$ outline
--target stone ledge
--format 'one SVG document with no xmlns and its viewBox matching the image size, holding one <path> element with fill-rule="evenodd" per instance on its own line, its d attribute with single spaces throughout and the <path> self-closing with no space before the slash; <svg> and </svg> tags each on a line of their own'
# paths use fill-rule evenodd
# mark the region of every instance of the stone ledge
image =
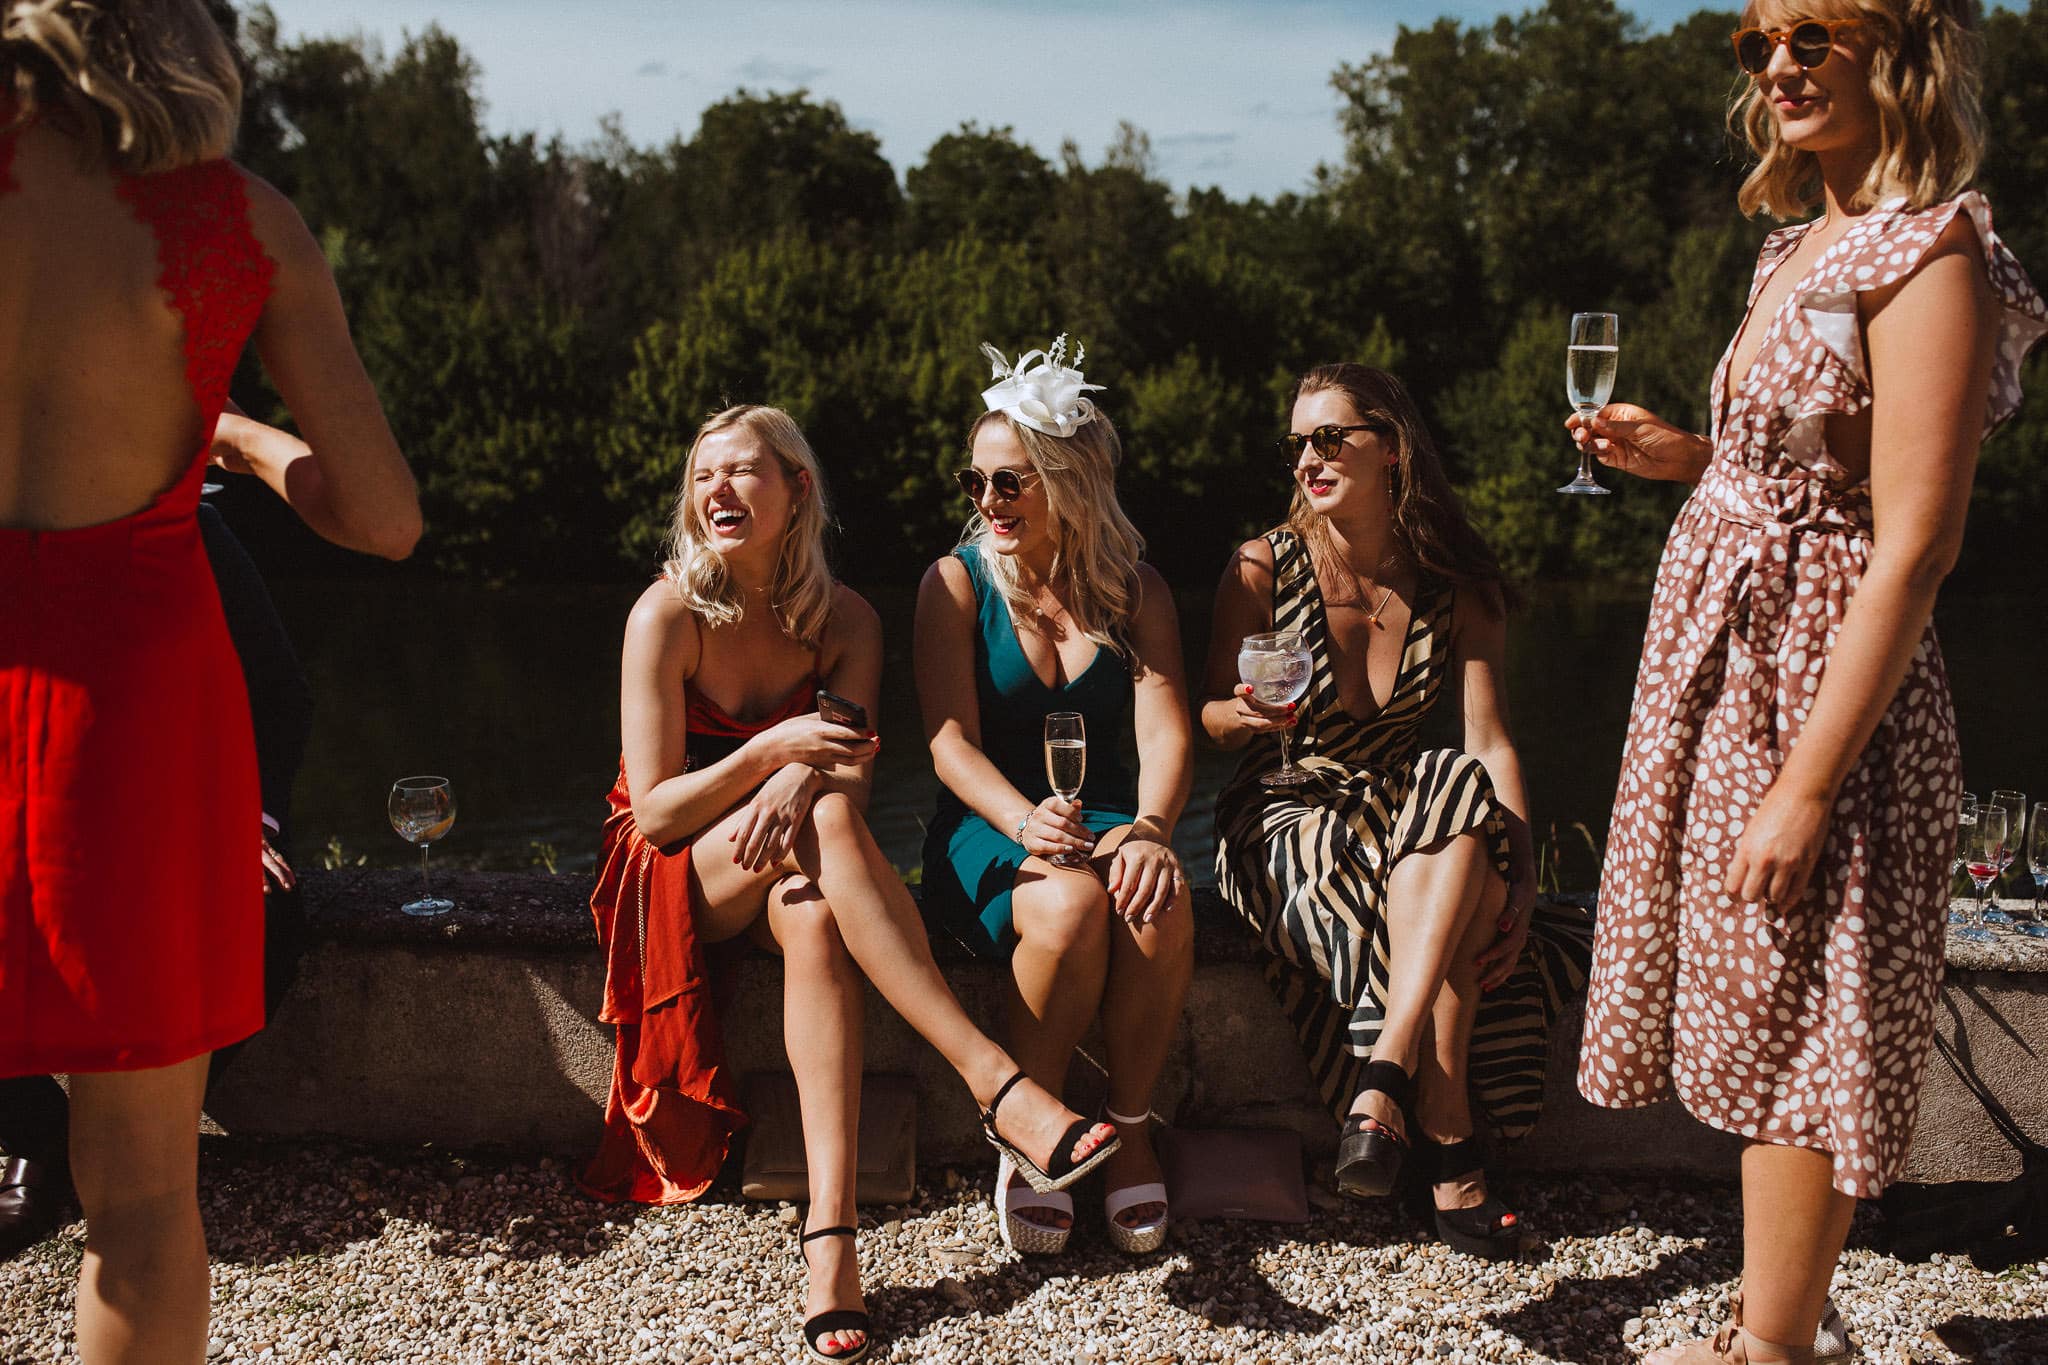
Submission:
<svg viewBox="0 0 2048 1365">
<path fill-rule="evenodd" d="M 588 1152 L 597 1133 L 612 1070 L 612 1031 L 595 1020 L 604 977 L 587 910 L 590 876 L 454 873 L 435 879 L 460 907 L 443 918 L 412 919 L 395 908 L 417 892 L 416 874 L 356 869 L 304 878 L 311 946 L 274 1022 L 223 1069 L 208 1109 L 230 1133 Z M 1337 1129 L 1318 1101 L 1290 1030 L 1263 982 L 1250 937 L 1212 889 L 1197 891 L 1198 969 L 1154 1108 L 1183 1124 L 1288 1126 L 1301 1132 L 1311 1153 L 1332 1150 Z M 1544 1118 L 1530 1137 L 1500 1152 L 1507 1168 L 1733 1174 L 1737 1141 L 1698 1124 L 1675 1103 L 1626 1112 L 1595 1109 L 1576 1094 L 1578 1013 L 1568 1011 L 1552 1041 Z M 1969 970 L 1952 967 L 1940 1027 L 2029 1132 L 2048 1133 L 2048 976 L 2035 972 Z M 866 1069 L 912 1075 L 920 1097 L 919 1152 L 923 1161 L 985 1161 L 970 1097 L 939 1058 L 869 989 Z M 1931 1062 L 1910 1180 L 2010 1179 L 2019 1161 L 1945 1062 Z M 732 970 L 725 1019 L 728 1066 L 736 1073 L 783 1068 L 781 971 L 772 956 L 754 953 Z M 986 1027 L 998 1027 L 1005 997 L 1002 972 L 936 935 L 935 952 L 967 1010 Z M 1085 1112 L 1100 1095 L 1088 1062 L 1076 1061 L 1070 1099 Z M 1100 1058 L 1100 1038 L 1088 1039 L 1082 1050 Z"/>
</svg>

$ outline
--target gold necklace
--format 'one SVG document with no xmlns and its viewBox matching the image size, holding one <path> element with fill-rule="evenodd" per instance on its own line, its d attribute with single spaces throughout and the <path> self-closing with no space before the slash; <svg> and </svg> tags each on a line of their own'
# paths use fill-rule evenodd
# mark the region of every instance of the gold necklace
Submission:
<svg viewBox="0 0 2048 1365">
<path fill-rule="evenodd" d="M 1353 581 L 1354 589 L 1359 595 L 1355 605 L 1363 610 L 1369 626 L 1376 629 L 1385 629 L 1382 614 L 1393 594 L 1394 588 L 1391 582 L 1386 585 L 1379 598 L 1377 604 L 1367 607 L 1366 584 L 1373 583 L 1377 586 L 1373 577 L 1361 574 L 1346 561 L 1340 560 Z M 1385 572 L 1394 562 L 1394 556 L 1390 555 L 1382 559 L 1375 572 Z"/>
</svg>

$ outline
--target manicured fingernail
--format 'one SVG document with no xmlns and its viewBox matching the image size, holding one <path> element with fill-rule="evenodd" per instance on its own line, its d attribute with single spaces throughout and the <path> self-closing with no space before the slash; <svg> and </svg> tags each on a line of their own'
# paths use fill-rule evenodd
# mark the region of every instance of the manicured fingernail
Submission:
<svg viewBox="0 0 2048 1365">
<path fill-rule="evenodd" d="M 1514 922 L 1514 917 L 1511 915 L 1505 915 L 1498 922 L 1498 929 L 1502 932 L 1506 932 L 1512 929 Z"/>
</svg>

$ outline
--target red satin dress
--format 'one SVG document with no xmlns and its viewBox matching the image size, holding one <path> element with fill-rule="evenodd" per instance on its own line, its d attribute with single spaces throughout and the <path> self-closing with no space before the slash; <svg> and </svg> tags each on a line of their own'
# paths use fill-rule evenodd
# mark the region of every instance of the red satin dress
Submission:
<svg viewBox="0 0 2048 1365">
<path fill-rule="evenodd" d="M 244 173 L 218 160 L 156 175 L 120 177 L 118 194 L 156 239 L 164 296 L 182 318 L 186 377 L 206 435 L 184 475 L 142 510 L 113 522 L 59 532 L 0 529 L 0 1075 L 147 1069 L 177 1063 L 248 1036 L 263 1024 L 263 902 L 260 880 L 260 794 L 246 691 L 194 516 L 207 453 L 234 366 L 264 307 L 275 268 L 249 229 Z M 0 214 L 15 191 L 13 135 L 0 134 Z"/>
<path fill-rule="evenodd" d="M 692 846 L 685 840 L 659 849 L 644 838 L 634 820 L 622 759 L 603 832 L 598 878 L 591 902 L 597 934 L 607 956 L 607 978 L 600 1020 L 616 1027 L 615 1066 L 600 1146 L 579 1180 L 585 1191 L 603 1200 L 669 1204 L 695 1200 L 708 1189 L 726 1158 L 731 1138 L 747 1121 L 724 1059 L 714 980 L 695 930 L 688 883 Z M 686 691 L 686 768 L 699 768 L 721 759 L 756 734 L 813 709 L 818 678 L 802 682 L 771 715 L 749 723 L 735 720 L 692 688 Z"/>
</svg>

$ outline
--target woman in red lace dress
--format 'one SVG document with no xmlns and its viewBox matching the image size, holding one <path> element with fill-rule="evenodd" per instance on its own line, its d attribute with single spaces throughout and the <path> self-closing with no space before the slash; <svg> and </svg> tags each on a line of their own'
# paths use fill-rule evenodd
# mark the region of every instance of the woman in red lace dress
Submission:
<svg viewBox="0 0 2048 1365">
<path fill-rule="evenodd" d="M 1628 1108 L 1675 1094 L 1697 1118 L 1743 1137 L 1744 1271 L 1734 1321 L 1716 1338 L 1654 1353 L 1662 1364 L 1847 1359 L 1837 1316 L 1817 1335 L 1856 1198 L 1875 1197 L 1906 1163 L 1944 960 L 1948 859 L 1961 780 L 1953 713 L 1929 614 L 1960 543 L 1980 439 L 2018 408 L 2020 365 L 2048 316 L 1970 185 L 1981 141 L 1965 5 L 1954 0 L 1772 1 L 1751 6 L 1735 51 L 1750 80 L 1739 107 L 1759 162 L 1740 193 L 1745 211 L 1822 216 L 1772 234 L 1761 251 L 1746 317 L 1713 377 L 1711 438 L 1680 431 L 1641 409 L 1615 404 L 1573 430 L 1609 465 L 1699 485 L 1675 522 L 1659 571 L 1603 876 L 1579 1085 L 1595 1103 Z"/>
<path fill-rule="evenodd" d="M 56 3 L 0 10 L 0 595 L 0 1075 L 69 1072 L 72 1089 L 71 1167 L 89 1226 L 77 1297 L 79 1351 L 86 1361 L 200 1362 L 206 1346 L 208 1275 L 196 1191 L 196 1134 L 208 1053 L 261 1027 L 262 911 L 258 786 L 246 697 L 194 516 L 207 458 L 264 476 L 322 535 L 358 549 L 402 558 L 420 530 L 413 484 L 356 358 L 323 256 L 288 202 L 226 161 L 241 94 L 231 55 L 200 0 Z M 251 336 L 314 447 L 222 411 L 235 362 Z"/>
</svg>

